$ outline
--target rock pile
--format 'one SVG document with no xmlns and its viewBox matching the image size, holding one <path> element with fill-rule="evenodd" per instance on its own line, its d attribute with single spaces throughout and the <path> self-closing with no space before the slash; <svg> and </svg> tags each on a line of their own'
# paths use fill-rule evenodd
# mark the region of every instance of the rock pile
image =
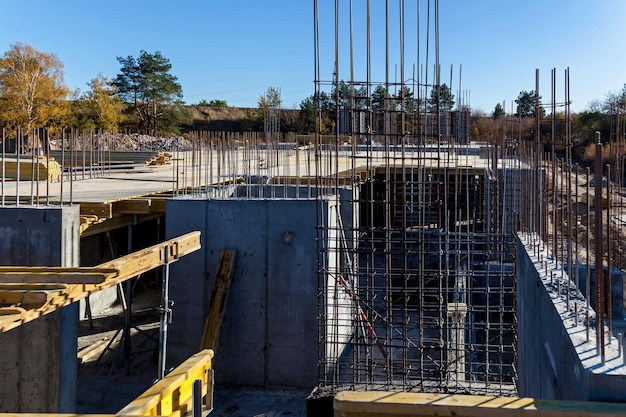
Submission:
<svg viewBox="0 0 626 417">
<path fill-rule="evenodd" d="M 50 149 L 55 150 L 67 149 L 82 150 L 99 150 L 122 151 L 162 151 L 167 152 L 192 150 L 192 146 L 191 142 L 181 136 L 164 138 L 140 134 L 113 134 L 109 133 L 95 134 L 87 134 L 64 139 L 63 146 L 61 140 L 50 140 Z"/>
<path fill-rule="evenodd" d="M 104 134 L 99 136 L 100 143 L 104 142 L 111 150 L 132 151 L 165 151 L 169 152 L 176 151 L 187 151 L 192 149 L 192 143 L 183 137 L 171 137 L 167 138 L 155 137 L 147 135 L 137 134 Z"/>
</svg>

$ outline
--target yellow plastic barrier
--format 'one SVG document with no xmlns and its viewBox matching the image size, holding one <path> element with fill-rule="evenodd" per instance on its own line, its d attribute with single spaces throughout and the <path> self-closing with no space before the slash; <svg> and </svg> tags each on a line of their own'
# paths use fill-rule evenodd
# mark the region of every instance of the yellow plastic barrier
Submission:
<svg viewBox="0 0 626 417">
<path fill-rule="evenodd" d="M 209 349 L 205 349 L 189 358 L 165 377 L 134 400 L 116 414 L 118 416 L 161 416 L 180 417 L 192 409 L 192 402 L 193 382 L 199 379 L 202 383 L 202 396 L 206 399 L 203 403 L 203 414 L 212 410 L 213 406 L 213 376 L 211 364 L 214 353 Z"/>
<path fill-rule="evenodd" d="M 482 396 L 392 392 L 351 392 L 345 391 L 336 395 L 333 407 L 335 417 L 381 417 L 410 416 L 416 417 L 435 416 L 478 417 L 548 417 L 561 416 L 565 417 L 618 416 L 626 415 L 626 404 L 583 401 L 555 401 L 530 398 Z"/>
</svg>

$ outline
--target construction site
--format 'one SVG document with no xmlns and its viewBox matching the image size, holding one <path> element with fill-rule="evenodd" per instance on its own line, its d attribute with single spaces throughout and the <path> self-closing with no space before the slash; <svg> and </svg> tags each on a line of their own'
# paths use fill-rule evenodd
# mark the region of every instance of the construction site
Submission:
<svg viewBox="0 0 626 417">
<path fill-rule="evenodd" d="M 438 415 L 475 416 L 620 415 L 626 413 L 626 361 L 623 270 L 626 266 L 626 215 L 623 166 L 602 165 L 602 138 L 596 136 L 596 166 L 583 168 L 573 162 L 571 147 L 569 69 L 553 70 L 541 106 L 565 116 L 540 121 L 566 130 L 566 153 L 555 151 L 555 138 L 542 137 L 537 116 L 534 140 L 522 139 L 520 118 L 507 114 L 505 136 L 489 143 L 471 141 L 470 104 L 463 90 L 461 68 L 445 82 L 458 98 L 453 108 L 441 102 L 442 71 L 439 64 L 439 1 L 406 5 L 402 0 L 381 10 L 366 3 L 314 1 L 314 97 L 333 96 L 334 134 L 301 136 L 278 131 L 275 112 L 266 112 L 265 132 L 194 132 L 184 140 L 162 140 L 134 151 L 117 151 L 114 134 L 69 130 L 52 139 L 46 129 L 2 135 L 0 217 L 0 413 L 104 415 L 306 415 L 311 416 Z M 299 404 L 296 408 L 260 405 L 263 391 Z M 384 48 L 372 46 L 372 26 L 385 28 Z M 115 313 L 120 315 L 105 338 L 95 330 Z M 88 378 L 100 380 L 97 393 L 87 381 L 84 368 L 101 364 Z M 148 351 L 147 366 L 133 367 L 142 351 Z M 248 390 L 244 396 L 213 394 L 225 390 Z M 386 92 L 378 102 L 371 99 L 378 85 Z M 317 101 L 317 122 L 321 125 L 322 105 Z M 409 37 L 416 50 L 404 50 Z M 535 91 L 539 92 L 540 74 L 537 69 Z"/>
</svg>

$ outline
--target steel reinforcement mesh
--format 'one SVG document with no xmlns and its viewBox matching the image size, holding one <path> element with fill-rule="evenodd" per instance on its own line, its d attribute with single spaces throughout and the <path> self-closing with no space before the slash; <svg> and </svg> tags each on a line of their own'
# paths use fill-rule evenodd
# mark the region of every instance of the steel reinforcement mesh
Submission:
<svg viewBox="0 0 626 417">
<path fill-rule="evenodd" d="M 335 2 L 315 1 L 315 98 L 318 133 L 315 140 L 316 182 L 322 196 L 337 195 L 337 207 L 318 210 L 319 301 L 318 318 L 319 347 L 319 392 L 334 393 L 343 390 L 389 390 L 474 393 L 515 395 L 515 278 L 513 238 L 525 203 L 521 195 L 522 184 L 528 176 L 513 147 L 494 147 L 469 143 L 469 108 L 458 98 L 454 108 L 442 99 L 443 86 L 439 78 L 438 53 L 434 62 L 418 48 L 416 56 L 406 59 L 404 49 L 407 27 L 415 26 L 417 45 L 434 41 L 420 41 L 420 25 L 432 24 L 438 37 L 438 1 L 428 2 L 428 10 L 415 22 L 408 18 L 404 0 L 386 8 L 370 3 Z M 387 44 L 378 49 L 371 37 L 376 23 L 387 32 Z M 436 64 L 434 73 L 405 75 L 405 68 L 420 66 Z M 393 77 L 389 71 L 390 62 L 396 67 Z"/>
</svg>

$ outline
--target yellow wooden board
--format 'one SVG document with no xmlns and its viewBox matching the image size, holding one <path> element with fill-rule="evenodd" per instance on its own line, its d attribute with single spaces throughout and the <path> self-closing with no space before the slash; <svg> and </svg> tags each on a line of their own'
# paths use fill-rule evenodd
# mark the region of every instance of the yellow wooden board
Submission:
<svg viewBox="0 0 626 417">
<path fill-rule="evenodd" d="M 18 160 L 7 156 L 3 162 L 0 156 L 0 162 L 4 163 L 5 178 L 18 178 L 18 169 L 19 167 L 19 179 L 22 180 L 29 181 L 33 179 L 37 181 L 47 180 L 54 181 L 58 181 L 62 174 L 61 166 L 53 159 L 47 160 L 47 157 L 24 158 L 20 158 L 18 167 Z"/>
<path fill-rule="evenodd" d="M 235 250 L 226 249 L 221 252 L 214 286 L 211 295 L 208 314 L 205 323 L 201 344 L 201 349 L 211 349 L 216 350 L 219 338 L 219 334 L 225 310 L 227 298 L 233 274 L 235 259 Z"/>
<path fill-rule="evenodd" d="M 46 283 L 69 284 L 99 284 L 103 282 L 107 279 L 116 277 L 119 272 L 115 269 L 111 269 L 80 267 L 75 268 L 57 267 L 26 267 L 0 266 L 0 284 L 11 283 Z"/>
<path fill-rule="evenodd" d="M 626 404 L 579 401 L 556 401 L 528 398 L 438 394 L 397 392 L 370 392 L 366 391 L 360 392 L 345 391 L 337 394 L 334 400 L 334 409 L 336 417 L 365 417 L 374 416 L 379 417 L 412 416 L 416 417 L 437 416 L 476 417 L 548 417 L 561 416 L 566 417 L 621 416 L 626 415 Z"/>
<path fill-rule="evenodd" d="M 113 212 L 121 214 L 149 214 L 151 211 L 151 199 L 135 199 L 131 199 L 119 201 L 113 203 Z"/>
<path fill-rule="evenodd" d="M 41 301 L 47 293 L 47 297 L 43 304 L 29 309 L 18 315 L 12 315 L 0 316 L 0 332 L 5 332 L 79 300 L 92 293 L 111 287 L 138 275 L 165 264 L 166 258 L 171 260 L 192 253 L 200 248 L 200 232 L 196 231 L 178 237 L 99 265 L 95 268 L 102 269 L 118 270 L 118 274 L 99 284 L 75 284 L 61 285 L 56 288 L 51 284 L 23 284 L 19 285 L 5 284 L 0 284 L 6 291 L 0 290 L 0 294 L 5 294 L 8 305 L 19 304 L 27 304 L 21 296 L 25 293 L 39 293 L 33 301 Z"/>
<path fill-rule="evenodd" d="M 111 218 L 113 214 L 112 205 L 111 203 L 105 203 L 83 202 L 79 202 L 81 215 L 94 215 L 100 218 Z"/>
<path fill-rule="evenodd" d="M 81 364 L 89 361 L 97 356 L 106 349 L 109 342 L 109 337 L 104 337 L 106 338 L 101 339 L 79 351 L 77 355 L 77 359 L 79 364 Z"/>
</svg>

